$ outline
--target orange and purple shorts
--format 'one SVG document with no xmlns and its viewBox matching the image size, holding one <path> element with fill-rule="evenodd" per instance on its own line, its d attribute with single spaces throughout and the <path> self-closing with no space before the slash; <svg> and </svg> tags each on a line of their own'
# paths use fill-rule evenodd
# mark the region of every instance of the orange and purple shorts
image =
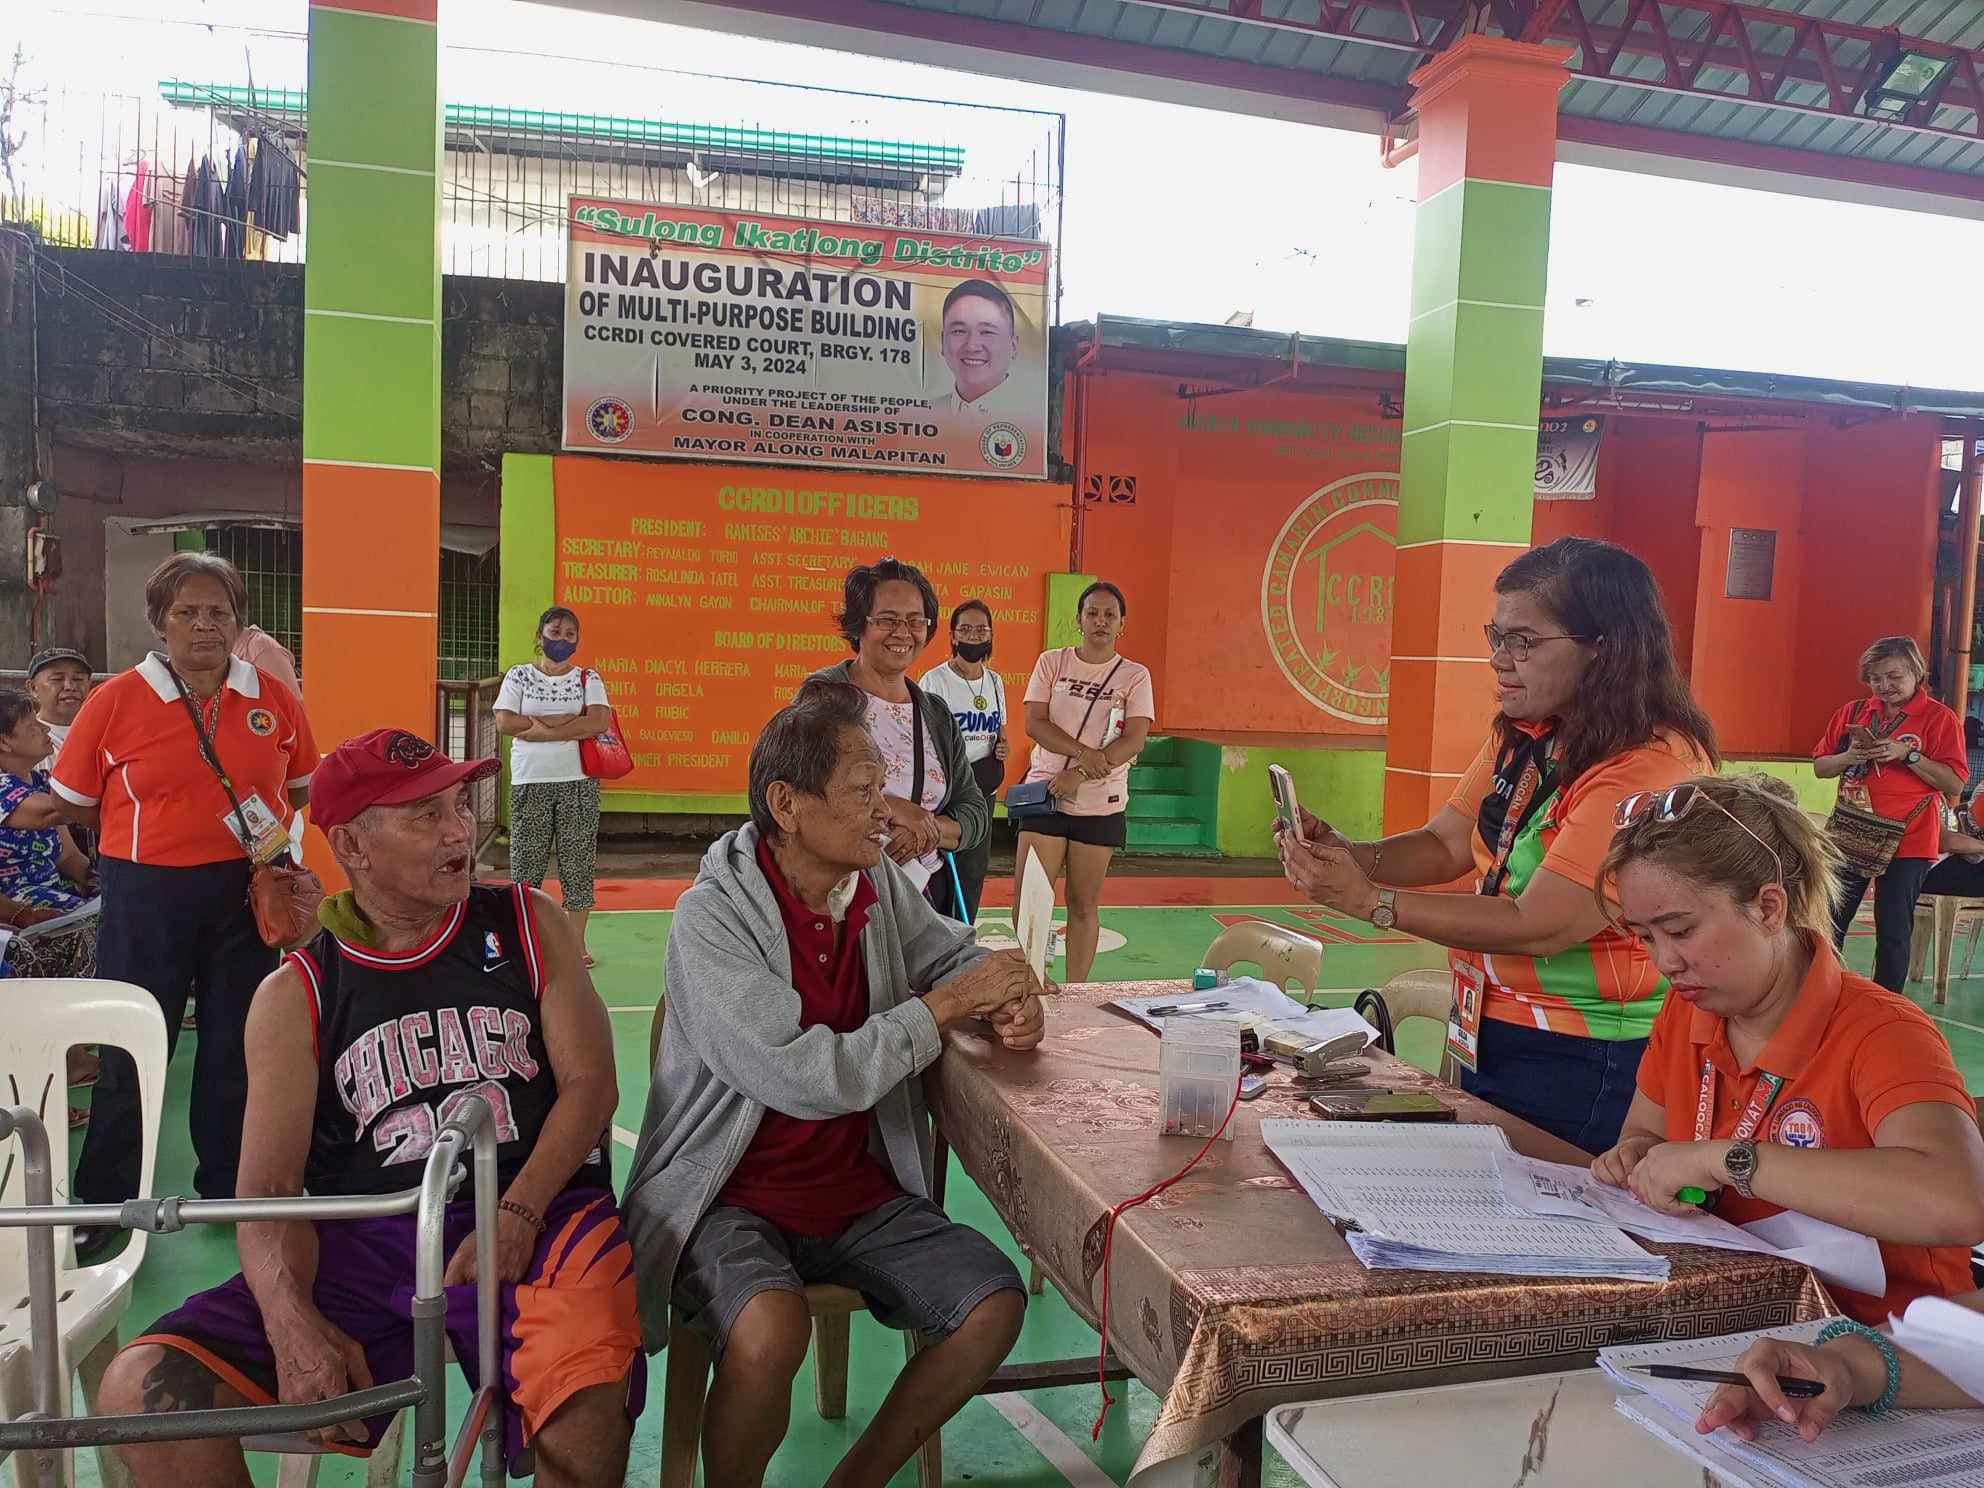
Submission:
<svg viewBox="0 0 1984 1488">
<path fill-rule="evenodd" d="M 637 1419 L 644 1404 L 646 1370 L 636 1306 L 632 1252 L 611 1193 L 599 1188 L 572 1188 L 553 1201 L 524 1281 L 500 1288 L 499 1323 L 507 1455 L 514 1460 L 531 1437 L 577 1390 L 624 1381 L 629 1420 Z M 405 1379 L 413 1370 L 414 1217 L 407 1216 L 319 1223 L 319 1263 L 313 1298 L 320 1313 L 362 1346 L 375 1384 Z M 274 1403 L 277 1386 L 275 1363 L 257 1302 L 241 1275 L 195 1295 L 133 1342 L 170 1347 L 196 1358 L 253 1404 Z M 476 1289 L 472 1284 L 447 1287 L 446 1329 L 471 1388 L 477 1387 Z M 459 1200 L 446 1211 L 444 1257 L 473 1229 L 473 1202 Z M 390 1414 L 366 1419 L 367 1444 L 336 1449 L 365 1456 L 388 1429 Z"/>
</svg>

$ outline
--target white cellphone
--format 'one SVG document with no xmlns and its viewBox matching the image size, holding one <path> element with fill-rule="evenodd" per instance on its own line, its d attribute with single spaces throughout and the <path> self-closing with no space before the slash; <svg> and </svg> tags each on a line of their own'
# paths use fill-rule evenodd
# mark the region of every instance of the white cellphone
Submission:
<svg viewBox="0 0 1984 1488">
<path fill-rule="evenodd" d="M 1271 764 L 1268 769 L 1269 782 L 1275 803 L 1277 819 L 1282 829 L 1298 840 L 1302 840 L 1301 815 L 1295 787 L 1289 773 L 1279 764 Z"/>
</svg>

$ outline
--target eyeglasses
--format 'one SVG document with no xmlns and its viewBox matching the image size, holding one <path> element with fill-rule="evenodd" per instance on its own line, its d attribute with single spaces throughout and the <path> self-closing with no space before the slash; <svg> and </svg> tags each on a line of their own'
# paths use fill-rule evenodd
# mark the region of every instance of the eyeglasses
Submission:
<svg viewBox="0 0 1984 1488">
<path fill-rule="evenodd" d="M 1732 812 L 1697 785 L 1686 782 L 1663 791 L 1634 793 L 1621 800 L 1615 813 L 1614 830 L 1627 830 L 1649 819 L 1665 824 L 1684 819 L 1697 803 L 1705 801 L 1735 824 L 1770 855 L 1777 869 L 1776 881 L 1781 884 L 1786 882 L 1782 858 L 1774 848 Z"/>
<path fill-rule="evenodd" d="M 1568 634 L 1537 635 L 1521 631 L 1505 631 L 1491 623 L 1483 627 L 1491 658 L 1497 651 L 1505 649 L 1514 662 L 1527 662 L 1534 646 L 1545 642 L 1565 640 L 1587 642 L 1596 638 L 1586 635 Z"/>
<path fill-rule="evenodd" d="M 967 626 L 958 626 L 954 632 L 957 638 L 965 640 L 979 640 L 990 639 L 993 634 L 992 628 L 988 626 Z"/>
<path fill-rule="evenodd" d="M 904 616 L 886 612 L 868 616 L 867 624 L 869 628 L 881 633 L 889 633 L 901 629 L 915 636 L 927 633 L 930 627 L 929 619 L 923 615 Z"/>
</svg>

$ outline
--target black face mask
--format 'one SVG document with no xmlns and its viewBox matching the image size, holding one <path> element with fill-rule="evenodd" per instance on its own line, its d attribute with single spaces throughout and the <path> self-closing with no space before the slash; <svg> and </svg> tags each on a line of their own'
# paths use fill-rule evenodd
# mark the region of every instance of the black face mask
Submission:
<svg viewBox="0 0 1984 1488">
<path fill-rule="evenodd" d="M 992 654 L 992 641 L 982 642 L 954 642 L 953 646 L 954 654 L 964 661 L 975 664 L 984 663 Z"/>
</svg>

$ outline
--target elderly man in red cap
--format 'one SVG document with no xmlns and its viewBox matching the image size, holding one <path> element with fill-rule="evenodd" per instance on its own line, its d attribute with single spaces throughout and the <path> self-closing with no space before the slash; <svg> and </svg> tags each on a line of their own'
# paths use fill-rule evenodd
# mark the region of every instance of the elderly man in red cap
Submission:
<svg viewBox="0 0 1984 1488">
<path fill-rule="evenodd" d="M 496 1238 L 510 1455 L 531 1443 L 541 1488 L 621 1484 L 644 1383 L 630 1250 L 613 1197 L 606 1153 L 616 1096 L 610 1027 L 563 911 L 534 888 L 471 882 L 476 827 L 467 791 L 496 761 L 454 762 L 408 731 L 384 729 L 347 741 L 321 763 L 311 783 L 311 811 L 353 887 L 324 902 L 321 932 L 261 984 L 249 1015 L 245 1045 L 250 1079 L 238 1185 L 240 1197 L 380 1194 L 416 1186 L 436 1133 L 462 1095 L 482 1096 L 496 1115 L 502 1192 Z M 368 1220 L 240 1224 L 241 1275 L 188 1301 L 120 1351 L 103 1384 L 101 1410 L 121 1414 L 323 1399 L 412 1372 L 413 1215 Z M 208 1440 L 128 1447 L 125 1458 L 141 1485 L 250 1485 L 238 1443 Z M 476 1356 L 472 1188 L 463 1188 L 448 1211 L 448 1328 L 472 1380 Z M 391 1418 L 380 1417 L 325 1433 L 334 1450 L 370 1452 Z"/>
</svg>

